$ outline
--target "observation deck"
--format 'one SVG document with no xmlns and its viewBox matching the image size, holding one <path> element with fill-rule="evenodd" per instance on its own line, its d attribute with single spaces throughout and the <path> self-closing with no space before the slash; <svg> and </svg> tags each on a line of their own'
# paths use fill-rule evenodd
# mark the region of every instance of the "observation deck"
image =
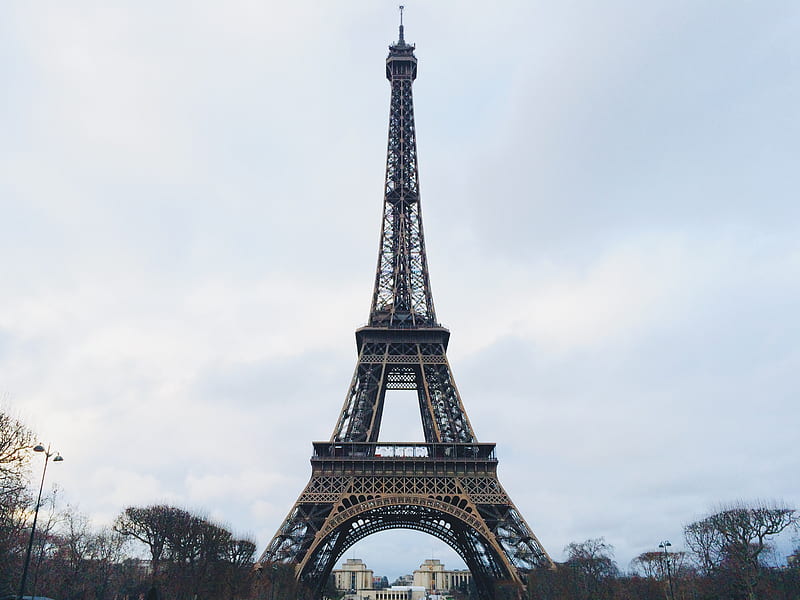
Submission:
<svg viewBox="0 0 800 600">
<path fill-rule="evenodd" d="M 494 443 L 438 443 L 416 442 L 327 442 L 313 442 L 314 451 L 311 458 L 312 472 L 317 473 L 333 473 L 342 472 L 368 474 L 429 476 L 477 473 L 486 474 L 496 474 L 497 463 Z"/>
</svg>

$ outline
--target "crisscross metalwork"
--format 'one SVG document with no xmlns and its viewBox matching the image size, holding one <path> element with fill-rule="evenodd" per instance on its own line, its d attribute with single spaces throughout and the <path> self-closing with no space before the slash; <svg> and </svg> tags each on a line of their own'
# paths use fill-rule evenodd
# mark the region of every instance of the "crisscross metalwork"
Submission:
<svg viewBox="0 0 800 600">
<path fill-rule="evenodd" d="M 482 598 L 491 598 L 500 579 L 521 590 L 528 570 L 553 564 L 497 479 L 494 444 L 478 443 L 461 400 L 446 354 L 450 333 L 436 321 L 429 280 L 421 217 L 412 88 L 418 67 L 413 46 L 405 43 L 401 26 L 399 43 L 391 46 L 385 71 L 391 84 L 389 131 L 381 236 L 374 291 L 368 325 L 356 331 L 358 360 L 341 412 L 329 442 L 314 442 L 311 479 L 259 560 L 295 564 L 297 576 L 319 592 L 339 557 L 358 540 L 381 531 L 397 528 L 415 529 L 437 537 L 452 547 L 465 560 Z M 420 443 L 378 442 L 386 391 L 391 389 L 416 390 L 425 441 Z"/>
</svg>

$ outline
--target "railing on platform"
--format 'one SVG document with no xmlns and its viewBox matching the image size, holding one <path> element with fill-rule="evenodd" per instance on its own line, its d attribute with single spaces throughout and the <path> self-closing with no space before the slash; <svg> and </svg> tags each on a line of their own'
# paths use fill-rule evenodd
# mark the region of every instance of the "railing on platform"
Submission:
<svg viewBox="0 0 800 600">
<path fill-rule="evenodd" d="M 441 443 L 407 442 L 313 442 L 314 451 L 311 458 L 324 459 L 330 458 L 355 459 L 395 459 L 399 458 L 410 459 L 486 460 L 496 461 L 495 443 Z"/>
</svg>

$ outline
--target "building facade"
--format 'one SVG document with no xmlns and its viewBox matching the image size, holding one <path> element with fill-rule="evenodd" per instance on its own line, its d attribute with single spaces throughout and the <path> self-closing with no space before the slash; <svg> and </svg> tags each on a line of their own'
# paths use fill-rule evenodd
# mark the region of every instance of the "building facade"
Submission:
<svg viewBox="0 0 800 600">
<path fill-rule="evenodd" d="M 429 594 L 437 594 L 460 589 L 470 583 L 471 577 L 469 570 L 449 570 L 437 559 L 427 559 L 423 563 L 413 574 L 413 585 L 425 588 Z"/>
<path fill-rule="evenodd" d="M 374 584 L 384 578 L 376 577 L 361 559 L 352 558 L 345 561 L 340 568 L 332 571 L 336 588 L 346 593 L 343 600 L 418 600 L 425 597 L 445 594 L 461 589 L 470 583 L 472 574 L 467 570 L 449 570 L 437 559 L 427 559 L 410 575 L 401 576 L 392 587 L 382 588 Z"/>
<path fill-rule="evenodd" d="M 374 589 L 374 572 L 368 568 L 361 559 L 347 559 L 340 567 L 342 568 L 331 571 L 334 577 L 335 585 L 338 590 L 345 591 L 350 593 Z"/>
<path fill-rule="evenodd" d="M 355 600 L 422 600 L 427 597 L 425 588 L 410 586 L 392 586 L 388 588 L 380 590 L 371 590 L 366 594 Z"/>
</svg>

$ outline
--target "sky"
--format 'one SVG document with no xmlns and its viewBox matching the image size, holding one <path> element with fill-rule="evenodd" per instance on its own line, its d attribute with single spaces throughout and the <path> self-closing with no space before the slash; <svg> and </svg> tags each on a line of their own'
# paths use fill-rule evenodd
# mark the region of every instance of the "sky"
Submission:
<svg viewBox="0 0 800 600">
<path fill-rule="evenodd" d="M 563 561 L 566 544 L 601 537 L 614 546 L 619 566 L 668 539 L 681 550 L 683 526 L 730 502 L 769 500 L 800 506 L 798 374 L 800 370 L 800 207 L 800 6 L 795 2 L 654 0 L 461 2 L 405 0 L 406 41 L 416 44 L 419 70 L 414 92 L 423 212 L 433 293 L 440 322 L 452 331 L 448 358 L 478 439 L 497 443 L 500 480 L 552 558 Z M 378 248 L 389 100 L 383 62 L 397 34 L 397 4 L 384 1 L 75 2 L 13 1 L 0 5 L 0 393 L 5 408 L 21 418 L 66 458 L 48 472 L 48 482 L 98 526 L 108 525 L 127 506 L 167 502 L 196 510 L 255 540 L 261 553 L 309 479 L 311 442 L 330 438 L 355 365 L 354 329 L 367 321 Z M 347 553 L 392 579 L 433 556 L 451 567 L 463 566 L 449 548 L 420 532 L 387 532 L 365 539 Z M 381 439 L 420 440 L 422 430 L 411 399 L 399 393 L 388 397 Z"/>
</svg>

